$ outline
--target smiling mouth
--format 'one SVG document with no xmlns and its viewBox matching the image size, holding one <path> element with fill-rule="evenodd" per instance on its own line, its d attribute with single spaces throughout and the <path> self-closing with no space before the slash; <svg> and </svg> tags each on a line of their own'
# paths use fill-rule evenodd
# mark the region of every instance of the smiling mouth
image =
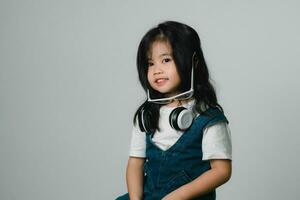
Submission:
<svg viewBox="0 0 300 200">
<path fill-rule="evenodd" d="M 169 78 L 158 78 L 160 79 L 156 79 L 155 82 L 158 86 L 165 84 L 168 79 Z"/>
</svg>

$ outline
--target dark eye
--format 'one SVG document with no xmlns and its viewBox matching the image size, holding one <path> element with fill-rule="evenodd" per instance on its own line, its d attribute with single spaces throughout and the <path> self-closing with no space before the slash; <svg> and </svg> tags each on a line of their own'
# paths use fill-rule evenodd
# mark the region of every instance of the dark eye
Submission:
<svg viewBox="0 0 300 200">
<path fill-rule="evenodd" d="M 166 58 L 162 60 L 164 61 L 162 62 L 166 63 L 171 61 L 171 59 L 170 58 Z"/>
<path fill-rule="evenodd" d="M 148 62 L 148 67 L 153 66 L 153 63 L 152 62 Z"/>
</svg>

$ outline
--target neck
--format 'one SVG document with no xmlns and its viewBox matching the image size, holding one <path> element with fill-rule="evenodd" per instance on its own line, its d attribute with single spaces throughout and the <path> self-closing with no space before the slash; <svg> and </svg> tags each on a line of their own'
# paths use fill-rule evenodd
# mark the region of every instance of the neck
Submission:
<svg viewBox="0 0 300 200">
<path fill-rule="evenodd" d="M 183 105 L 181 104 L 185 104 L 195 99 L 193 98 L 189 98 L 191 99 L 182 100 L 178 100 L 174 99 L 171 103 L 165 105 L 168 107 L 177 107 Z"/>
</svg>

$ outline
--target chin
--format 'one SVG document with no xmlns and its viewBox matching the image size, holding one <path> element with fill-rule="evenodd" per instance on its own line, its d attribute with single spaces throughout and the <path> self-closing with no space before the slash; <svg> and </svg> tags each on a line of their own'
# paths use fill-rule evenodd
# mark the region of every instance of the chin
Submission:
<svg viewBox="0 0 300 200">
<path fill-rule="evenodd" d="M 160 88 L 161 89 L 154 89 L 158 92 L 164 94 L 168 94 L 170 91 L 168 89 L 164 89 Z"/>
</svg>

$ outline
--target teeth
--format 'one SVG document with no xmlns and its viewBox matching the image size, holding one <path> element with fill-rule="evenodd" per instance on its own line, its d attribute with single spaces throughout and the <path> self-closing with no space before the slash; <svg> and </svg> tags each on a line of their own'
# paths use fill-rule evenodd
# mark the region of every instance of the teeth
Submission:
<svg viewBox="0 0 300 200">
<path fill-rule="evenodd" d="M 162 82 L 168 79 L 159 79 L 155 81 L 158 83 Z"/>
</svg>

